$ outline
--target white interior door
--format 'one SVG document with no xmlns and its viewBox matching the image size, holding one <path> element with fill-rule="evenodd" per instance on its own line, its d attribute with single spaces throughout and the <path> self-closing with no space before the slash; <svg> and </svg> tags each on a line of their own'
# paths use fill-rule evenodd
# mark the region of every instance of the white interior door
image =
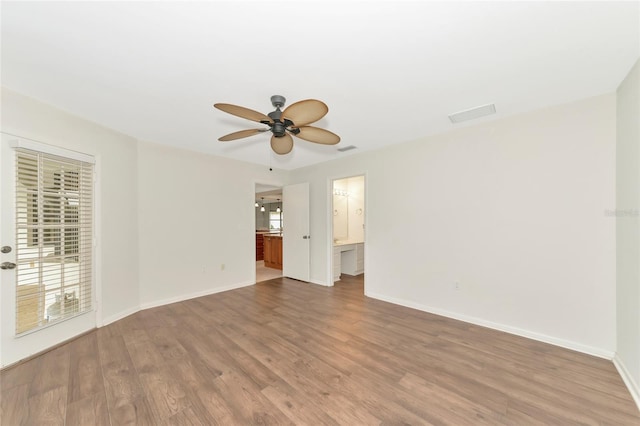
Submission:
<svg viewBox="0 0 640 426">
<path fill-rule="evenodd" d="M 86 221 L 92 224 L 93 210 L 92 189 L 86 197 L 78 188 L 87 186 L 79 183 L 89 181 L 92 188 L 92 172 L 91 157 L 76 153 L 74 158 L 63 157 L 68 151 L 16 137 L 2 134 L 0 152 L 0 260 L 2 266 L 0 273 L 0 365 L 4 366 L 12 364 L 96 327 L 93 293 L 92 231 L 83 234 Z M 44 154 L 60 159 L 59 167 L 55 160 L 42 160 Z M 21 148 L 20 166 L 16 166 L 18 156 L 16 148 Z M 76 164 L 89 164 L 89 172 L 81 167 Z M 64 158 L 73 163 L 70 167 L 64 162 Z"/>
<path fill-rule="evenodd" d="M 308 183 L 303 183 L 299 184 L 286 186 L 283 189 L 283 275 L 292 278 L 307 282 L 309 281 L 310 271 L 310 257 L 309 253 L 310 249 L 309 216 L 309 187 Z"/>
</svg>

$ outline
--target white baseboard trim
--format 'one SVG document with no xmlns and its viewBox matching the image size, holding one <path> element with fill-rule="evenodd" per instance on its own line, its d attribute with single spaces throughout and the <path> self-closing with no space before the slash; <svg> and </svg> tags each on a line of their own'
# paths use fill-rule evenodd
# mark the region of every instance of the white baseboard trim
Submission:
<svg viewBox="0 0 640 426">
<path fill-rule="evenodd" d="M 117 321 L 135 313 L 141 310 L 139 306 L 135 306 L 127 309 L 118 313 L 102 319 L 101 323 L 98 324 L 98 328 L 102 327 Z"/>
<path fill-rule="evenodd" d="M 324 281 L 312 279 L 310 279 L 309 283 L 317 285 L 325 286 L 326 287 L 330 287 L 330 285 Z"/>
<path fill-rule="evenodd" d="M 251 281 L 247 281 L 238 283 L 226 286 L 209 289 L 188 294 L 180 295 L 175 297 L 149 302 L 141 303 L 140 310 L 144 310 L 156 307 L 178 302 L 209 295 L 227 291 L 236 289 L 248 286 L 255 285 L 255 282 Z"/>
<path fill-rule="evenodd" d="M 581 344 L 579 343 L 515 327 L 489 321 L 479 318 L 440 309 L 376 293 L 366 292 L 365 296 L 391 303 L 410 308 L 458 320 L 528 338 L 573 350 L 605 359 L 612 360 L 614 356 L 614 352 Z"/>
<path fill-rule="evenodd" d="M 629 373 L 625 365 L 618 355 L 617 352 L 613 358 L 613 362 L 629 391 L 631 395 L 640 410 L 640 384 L 636 383 L 632 376 Z"/>
<path fill-rule="evenodd" d="M 247 281 L 231 285 L 202 291 L 156 301 L 143 303 L 138 306 L 130 308 L 121 312 L 102 319 L 102 322 L 98 324 L 98 328 L 117 321 L 142 310 L 148 309 L 169 304 L 191 299 L 240 288 L 256 284 L 251 281 Z"/>
</svg>

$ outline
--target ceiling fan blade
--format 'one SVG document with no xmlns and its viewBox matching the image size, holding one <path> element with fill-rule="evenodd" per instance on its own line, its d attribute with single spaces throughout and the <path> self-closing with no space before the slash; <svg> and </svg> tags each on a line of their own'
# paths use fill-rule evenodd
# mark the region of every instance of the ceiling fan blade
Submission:
<svg viewBox="0 0 640 426">
<path fill-rule="evenodd" d="M 273 120 L 266 115 L 262 113 L 243 107 L 230 104 L 222 103 L 217 103 L 213 106 L 220 110 L 233 115 L 253 121 L 257 122 L 268 121 L 270 124 Z"/>
<path fill-rule="evenodd" d="M 221 137 L 217 140 L 222 141 L 230 141 L 247 137 L 254 135 L 258 133 L 261 133 L 269 129 L 247 129 L 249 130 L 244 130 L 235 132 Z"/>
<path fill-rule="evenodd" d="M 340 137 L 337 135 L 327 130 L 311 126 L 304 126 L 299 128 L 300 132 L 296 136 L 307 141 L 316 143 L 330 145 L 334 145 L 340 142 Z"/>
<path fill-rule="evenodd" d="M 318 100 L 309 99 L 294 103 L 287 107 L 282 113 L 282 117 L 288 119 L 294 123 L 295 127 L 305 126 L 319 120 L 327 114 L 328 108 L 326 104 Z"/>
<path fill-rule="evenodd" d="M 271 147 L 275 153 L 281 155 L 287 154 L 292 151 L 293 145 L 293 140 L 290 135 L 285 133 L 285 135 L 281 137 L 276 137 L 274 134 L 271 139 Z"/>
</svg>

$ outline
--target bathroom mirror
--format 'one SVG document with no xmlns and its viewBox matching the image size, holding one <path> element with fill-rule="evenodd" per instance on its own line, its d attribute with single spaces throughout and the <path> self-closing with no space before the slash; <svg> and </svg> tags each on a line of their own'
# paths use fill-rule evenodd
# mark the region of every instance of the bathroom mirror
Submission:
<svg viewBox="0 0 640 426">
<path fill-rule="evenodd" d="M 364 176 L 357 176 L 355 177 L 341 179 L 333 181 L 333 236 L 334 242 L 338 241 L 354 243 L 364 241 Z"/>
<path fill-rule="evenodd" d="M 333 204 L 333 236 L 334 240 L 348 240 L 348 198 L 346 195 L 342 195 L 334 187 Z"/>
</svg>

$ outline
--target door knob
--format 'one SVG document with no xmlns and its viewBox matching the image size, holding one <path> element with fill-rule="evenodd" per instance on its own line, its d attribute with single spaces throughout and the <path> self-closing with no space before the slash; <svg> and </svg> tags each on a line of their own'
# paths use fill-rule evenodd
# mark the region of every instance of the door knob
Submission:
<svg viewBox="0 0 640 426">
<path fill-rule="evenodd" d="M 10 253 L 12 251 L 12 247 L 8 246 L 3 246 L 0 248 L 0 252 L 3 253 Z"/>
<path fill-rule="evenodd" d="M 14 269 L 16 266 L 16 264 L 11 262 L 2 262 L 4 263 L 0 264 L 0 269 L 6 270 L 7 269 Z"/>
</svg>

